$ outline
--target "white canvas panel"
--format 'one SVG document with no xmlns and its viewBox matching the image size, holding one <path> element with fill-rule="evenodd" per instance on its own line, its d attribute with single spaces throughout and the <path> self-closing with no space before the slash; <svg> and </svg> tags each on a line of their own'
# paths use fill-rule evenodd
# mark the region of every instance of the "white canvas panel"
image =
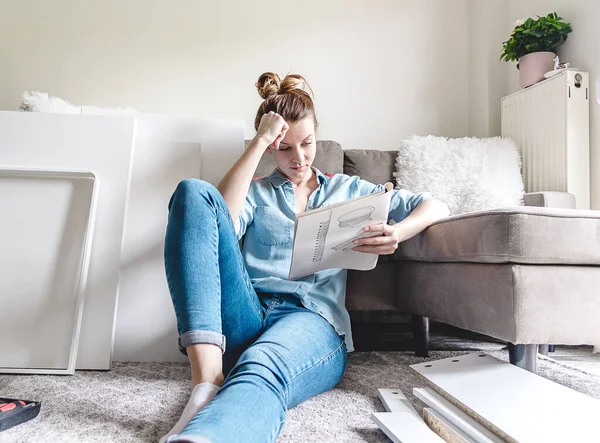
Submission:
<svg viewBox="0 0 600 443">
<path fill-rule="evenodd" d="M 133 144 L 135 122 L 133 117 L 47 114 L 0 111 L 0 167 L 28 167 L 42 169 L 75 169 L 92 171 L 100 182 L 95 226 L 92 247 L 77 361 L 77 369 L 108 369 L 111 359 L 116 303 L 118 292 L 120 255 L 121 249 Z M 53 235 L 62 238 L 57 231 L 60 222 L 49 220 L 47 236 Z M 57 365 L 62 365 L 64 360 L 63 350 L 57 349 Z M 13 227 L 16 231 L 32 229 L 25 222 Z M 0 339 L 0 347 L 11 339 L 3 336 Z M 39 213 L 40 218 L 46 217 L 49 212 L 47 208 Z M 48 250 L 42 251 L 30 250 L 32 254 L 38 253 L 53 254 Z M 41 278 L 48 284 L 48 276 L 39 275 L 30 279 Z M 31 307 L 39 312 L 42 307 Z M 63 195 L 62 203 L 67 203 Z"/>
<path fill-rule="evenodd" d="M 244 122 L 188 116 L 175 116 L 140 114 L 137 118 L 137 127 L 125 240 L 121 266 L 121 286 L 117 319 L 114 358 L 118 361 L 186 361 L 177 348 L 177 335 L 175 317 L 165 277 L 163 251 L 169 200 L 179 182 L 187 178 L 200 178 L 216 185 L 240 156 L 244 148 Z"/>
</svg>

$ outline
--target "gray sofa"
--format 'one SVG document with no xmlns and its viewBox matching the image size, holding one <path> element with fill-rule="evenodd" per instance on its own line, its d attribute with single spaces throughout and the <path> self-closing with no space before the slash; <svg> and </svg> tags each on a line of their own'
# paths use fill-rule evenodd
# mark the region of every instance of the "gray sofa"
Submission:
<svg viewBox="0 0 600 443">
<path fill-rule="evenodd" d="M 526 194 L 524 202 L 527 206 L 476 212 L 449 217 L 439 221 L 417 236 L 400 244 L 394 256 L 381 256 L 376 268 L 371 271 L 348 271 L 347 306 L 352 315 L 357 313 L 382 312 L 411 314 L 417 355 L 427 356 L 428 346 L 428 318 L 509 342 L 511 362 L 534 372 L 539 344 L 600 344 L 600 211 L 577 211 L 573 195 L 559 192 Z M 374 183 L 394 182 L 396 151 L 344 150 L 334 141 L 319 141 L 314 165 L 325 173 L 344 173 L 358 176 Z M 275 166 L 271 156 L 265 155 L 256 171 L 256 176 L 268 175 Z"/>
</svg>

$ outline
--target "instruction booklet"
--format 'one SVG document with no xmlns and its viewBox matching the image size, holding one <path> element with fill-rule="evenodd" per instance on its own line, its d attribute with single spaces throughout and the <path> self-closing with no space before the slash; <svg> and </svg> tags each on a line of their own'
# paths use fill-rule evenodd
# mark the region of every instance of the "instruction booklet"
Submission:
<svg viewBox="0 0 600 443">
<path fill-rule="evenodd" d="M 351 250 L 355 245 L 353 241 L 360 238 L 380 235 L 380 231 L 374 232 L 364 232 L 363 228 L 370 225 L 386 223 L 388 215 L 393 185 L 389 182 L 384 185 L 386 190 L 344 201 L 336 204 L 306 212 L 296 215 L 293 249 L 289 278 L 291 280 L 312 274 L 323 269 L 338 268 L 361 270 L 370 270 L 376 266 L 379 255 L 355 251 Z"/>
</svg>

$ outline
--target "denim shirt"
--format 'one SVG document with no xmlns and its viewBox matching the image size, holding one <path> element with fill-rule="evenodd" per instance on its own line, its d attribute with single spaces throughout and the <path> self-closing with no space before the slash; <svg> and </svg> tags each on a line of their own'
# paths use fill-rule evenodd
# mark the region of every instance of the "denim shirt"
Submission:
<svg viewBox="0 0 600 443">
<path fill-rule="evenodd" d="M 251 281 L 256 292 L 292 294 L 300 299 L 304 306 L 325 318 L 335 329 L 339 335 L 344 335 L 348 352 L 354 351 L 350 323 L 350 318 L 345 306 L 345 300 L 347 269 L 329 269 L 295 280 L 287 280 L 291 262 L 295 217 L 295 197 L 292 183 L 276 169 L 270 176 L 254 180 L 251 184 L 243 207 L 235 224 L 238 238 L 245 236 L 242 252 Z M 338 174 L 329 178 L 313 167 L 317 177 L 318 187 L 309 197 L 306 210 L 311 210 L 334 204 L 352 198 L 384 190 L 383 185 L 375 185 L 358 177 Z M 423 201 L 433 196 L 427 193 L 415 194 L 405 190 L 392 190 L 389 218 L 397 222 L 403 220 Z"/>
</svg>

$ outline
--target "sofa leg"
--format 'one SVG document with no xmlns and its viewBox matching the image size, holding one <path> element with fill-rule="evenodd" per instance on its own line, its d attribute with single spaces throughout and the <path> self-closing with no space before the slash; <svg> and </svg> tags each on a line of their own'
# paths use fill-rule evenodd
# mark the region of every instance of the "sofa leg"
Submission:
<svg viewBox="0 0 600 443">
<path fill-rule="evenodd" d="M 552 353 L 555 352 L 555 345 L 551 345 L 553 344 L 549 345 L 547 346 L 549 346 L 548 351 L 548 352 Z"/>
<path fill-rule="evenodd" d="M 509 342 L 508 346 L 510 363 L 536 374 L 537 355 L 538 351 L 538 345 L 534 344 L 520 344 L 516 345 Z"/>
<path fill-rule="evenodd" d="M 415 351 L 415 355 L 419 357 L 428 357 L 429 343 L 429 318 L 417 315 L 412 315 L 411 317 L 413 333 L 414 345 Z"/>
<path fill-rule="evenodd" d="M 548 344 L 540 344 L 538 348 L 539 353 L 545 356 L 549 356 L 548 355 L 550 345 Z"/>
</svg>

